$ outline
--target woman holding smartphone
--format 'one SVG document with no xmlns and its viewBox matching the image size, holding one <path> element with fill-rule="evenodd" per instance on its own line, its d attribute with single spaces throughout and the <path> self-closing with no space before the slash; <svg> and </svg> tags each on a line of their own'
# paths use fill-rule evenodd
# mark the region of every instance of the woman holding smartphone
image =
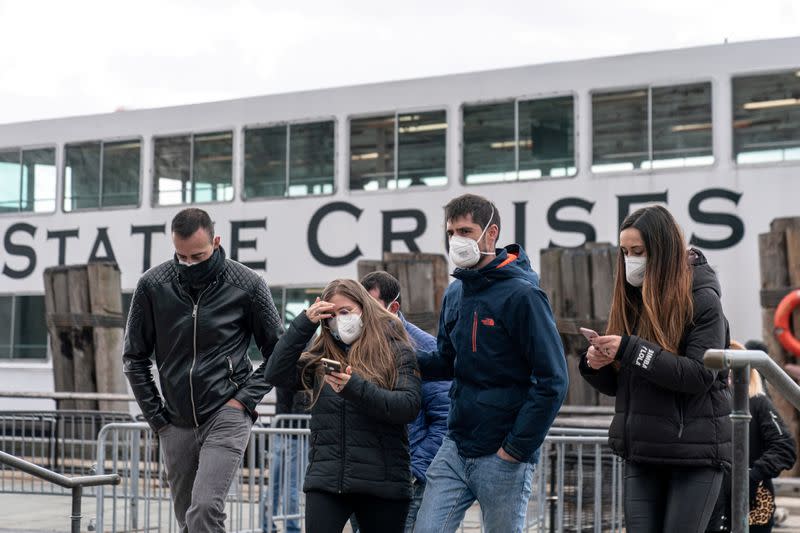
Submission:
<svg viewBox="0 0 800 533">
<path fill-rule="evenodd" d="M 609 432 L 609 445 L 615 453 L 625 459 L 625 522 L 628 533 L 679 532 L 703 532 L 709 522 L 725 471 L 730 468 L 731 452 L 730 394 L 727 385 L 727 372 L 710 371 L 702 363 L 706 349 L 728 347 L 729 332 L 720 301 L 720 288 L 716 275 L 699 250 L 686 249 L 682 232 L 670 213 L 660 205 L 639 209 L 627 217 L 621 227 L 615 286 L 606 334 L 593 338 L 580 366 L 582 376 L 601 393 L 616 397 L 614 417 Z"/>
<path fill-rule="evenodd" d="M 304 482 L 306 497 L 306 533 L 341 532 L 350 515 L 355 514 L 363 533 L 403 531 L 408 505 L 412 494 L 410 480 L 410 461 L 406 425 L 416 418 L 421 402 L 421 384 L 415 356 L 401 322 L 378 304 L 356 280 L 340 279 L 329 283 L 319 299 L 296 318 L 277 344 L 266 366 L 266 380 L 273 385 L 308 390 L 312 397 L 309 463 Z M 304 350 L 321 323 L 321 331 L 308 351 Z"/>
</svg>

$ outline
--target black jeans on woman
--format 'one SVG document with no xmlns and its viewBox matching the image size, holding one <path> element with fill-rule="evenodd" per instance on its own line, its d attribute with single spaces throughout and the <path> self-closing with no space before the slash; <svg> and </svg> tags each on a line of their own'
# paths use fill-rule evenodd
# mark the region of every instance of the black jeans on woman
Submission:
<svg viewBox="0 0 800 533">
<path fill-rule="evenodd" d="M 625 514 L 626 532 L 631 533 L 701 533 L 705 531 L 715 505 L 723 477 L 723 470 L 710 467 L 679 467 L 627 462 L 625 466 Z"/>
<path fill-rule="evenodd" d="M 404 531 L 406 518 L 410 500 L 395 500 L 360 494 L 336 494 L 320 491 L 308 491 L 306 495 L 306 533 L 341 533 L 350 516 L 355 514 L 359 525 L 360 533 L 400 533 Z"/>
</svg>

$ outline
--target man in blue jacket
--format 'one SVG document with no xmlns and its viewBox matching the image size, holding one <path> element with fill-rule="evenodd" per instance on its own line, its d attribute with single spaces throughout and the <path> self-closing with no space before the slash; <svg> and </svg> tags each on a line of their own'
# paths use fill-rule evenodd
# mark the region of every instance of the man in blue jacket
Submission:
<svg viewBox="0 0 800 533">
<path fill-rule="evenodd" d="M 425 488 L 426 482 L 426 471 L 440 447 L 447 428 L 447 421 L 450 404 L 449 393 L 452 381 L 446 380 L 424 381 L 422 385 L 423 403 L 418 418 L 408 426 L 409 445 L 411 457 L 412 481 L 414 488 L 413 498 L 410 504 L 406 522 L 406 533 L 412 533 Z M 401 312 L 401 289 L 399 281 L 386 271 L 375 271 L 362 278 L 361 283 L 367 290 L 381 305 L 400 319 L 404 326 L 414 347 L 418 350 L 428 352 L 436 350 L 436 338 L 407 321 Z"/>
<path fill-rule="evenodd" d="M 500 230 L 500 218 L 494 203 L 477 195 L 467 194 L 451 200 L 444 209 L 450 258 L 457 268 L 452 274 L 456 279 L 447 289 L 443 298 L 436 352 L 417 352 L 424 379 L 453 379 L 448 433 L 427 472 L 427 483 L 415 530 L 419 533 L 454 532 L 475 499 L 480 503 L 486 532 L 521 532 L 524 526 L 534 467 L 540 447 L 564 399 L 569 381 L 563 349 L 550 306 L 526 255 L 518 244 L 495 250 Z"/>
</svg>

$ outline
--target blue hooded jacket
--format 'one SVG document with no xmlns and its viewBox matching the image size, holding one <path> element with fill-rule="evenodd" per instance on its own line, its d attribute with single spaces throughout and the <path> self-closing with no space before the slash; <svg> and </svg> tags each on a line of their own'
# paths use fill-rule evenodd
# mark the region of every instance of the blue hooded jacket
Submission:
<svg viewBox="0 0 800 533">
<path fill-rule="evenodd" d="M 450 435 L 464 457 L 477 457 L 495 453 L 501 447 L 518 461 L 537 462 L 539 449 L 565 397 L 568 384 L 567 368 L 563 348 L 546 294 L 539 286 L 538 275 L 532 270 L 528 257 L 519 245 L 511 245 L 497 251 L 496 259 L 481 269 L 456 269 L 453 275 L 456 279 L 445 292 L 440 320 L 436 352 L 417 352 L 423 379 L 454 379 L 450 394 L 452 400 L 448 424 Z"/>
<path fill-rule="evenodd" d="M 450 405 L 449 391 L 451 386 L 451 381 L 423 381 L 422 386 L 422 407 L 417 417 L 408 427 L 408 433 L 410 449 L 412 473 L 417 480 L 424 483 L 426 479 L 426 472 L 441 445 L 443 438 L 447 431 L 447 421 Z M 436 338 L 407 321 L 402 314 L 398 312 L 398 317 L 402 322 L 410 338 L 415 349 L 425 351 L 436 351 Z"/>
</svg>

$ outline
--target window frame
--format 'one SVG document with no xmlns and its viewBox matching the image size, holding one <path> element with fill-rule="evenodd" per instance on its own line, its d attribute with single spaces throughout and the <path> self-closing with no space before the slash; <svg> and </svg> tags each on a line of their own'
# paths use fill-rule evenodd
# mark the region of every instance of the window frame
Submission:
<svg viewBox="0 0 800 533">
<path fill-rule="evenodd" d="M 462 187 L 469 187 L 499 186 L 509 184 L 537 183 L 543 181 L 574 179 L 581 174 L 580 156 L 579 97 L 578 91 L 573 90 L 525 94 L 519 96 L 462 102 L 459 106 L 459 142 L 458 146 L 459 168 L 459 182 Z M 564 97 L 573 97 L 573 158 L 575 170 L 574 174 L 563 176 L 543 176 L 539 178 L 519 180 L 519 102 L 554 99 Z M 513 102 L 514 106 L 514 132 L 515 152 L 514 156 L 516 179 L 512 181 L 501 181 L 478 183 L 467 183 L 464 165 L 464 106 L 473 106 L 501 104 Z"/>
<path fill-rule="evenodd" d="M 46 336 L 45 347 L 46 354 L 44 358 L 24 358 L 14 357 L 4 358 L 0 357 L 0 368 L 7 367 L 15 367 L 13 368 L 26 367 L 45 368 L 52 367 L 52 358 L 50 332 L 46 324 L 46 317 L 42 317 L 45 321 Z M 46 299 L 45 293 L 40 293 L 25 291 L 16 293 L 0 293 L 0 297 L 11 297 L 12 299 L 10 332 L 11 348 L 13 356 L 14 340 L 14 328 L 16 321 L 16 299 L 20 297 L 39 296 Z"/>
<path fill-rule="evenodd" d="M 800 159 L 795 160 L 783 161 L 748 163 L 740 163 L 736 161 L 735 144 L 735 138 L 734 97 L 733 80 L 738 77 L 754 77 L 775 75 L 793 72 L 800 78 L 800 65 L 792 68 L 741 71 L 734 73 L 730 73 L 728 77 L 728 83 L 730 102 L 730 119 L 729 130 L 730 161 L 734 167 L 738 170 L 769 168 L 792 167 L 800 165 Z"/>
<path fill-rule="evenodd" d="M 221 127 L 154 135 L 150 137 L 149 157 L 150 167 L 148 172 L 150 180 L 150 207 L 156 209 L 173 209 L 182 207 L 193 207 L 207 205 L 231 204 L 235 202 L 237 194 L 236 190 L 237 182 L 236 171 L 237 147 L 237 128 L 230 126 L 219 126 Z M 155 189 L 156 181 L 155 149 L 157 140 L 166 138 L 188 136 L 190 137 L 190 151 L 189 155 L 190 171 L 190 179 L 193 187 L 194 183 L 193 161 L 194 155 L 194 136 L 202 135 L 227 133 L 231 133 L 231 185 L 233 192 L 230 200 L 220 200 L 209 202 L 194 202 L 170 204 L 159 204 L 156 199 Z"/>
<path fill-rule="evenodd" d="M 588 91 L 589 115 L 589 125 L 587 133 L 589 141 L 588 175 L 593 179 L 624 177 L 670 173 L 689 173 L 699 171 L 713 170 L 719 165 L 720 159 L 715 151 L 719 147 L 715 141 L 715 137 L 721 134 L 716 129 L 717 110 L 715 104 L 715 98 L 718 94 L 717 80 L 711 77 L 636 84 L 592 89 Z M 710 83 L 711 95 L 711 156 L 713 160 L 709 165 L 682 166 L 678 167 L 623 170 L 604 172 L 597 172 L 593 170 L 594 140 L 593 98 L 596 93 L 622 92 L 631 90 L 642 89 L 647 91 L 648 156 L 651 164 L 653 160 L 652 95 L 652 89 L 701 84 Z M 732 136 L 729 140 L 732 148 Z"/>
<path fill-rule="evenodd" d="M 20 165 L 22 160 L 22 152 L 52 148 L 54 151 L 54 165 L 56 173 L 54 197 L 55 204 L 53 211 L 39 211 L 41 212 L 29 211 L 0 212 L 0 217 L 18 217 L 22 215 L 26 217 L 43 216 L 50 216 L 56 213 L 60 212 L 59 189 L 63 194 L 63 184 L 60 183 L 59 162 L 59 145 L 52 143 L 45 143 L 41 144 L 37 144 L 21 146 L 16 146 L 0 147 L 0 151 L 9 152 L 14 151 L 18 151 L 20 156 Z"/>
<path fill-rule="evenodd" d="M 240 188 L 237 196 L 241 202 L 274 201 L 329 197 L 336 195 L 338 191 L 338 177 L 339 179 L 337 141 L 339 136 L 338 131 L 339 124 L 338 117 L 334 115 L 329 115 L 323 117 L 307 118 L 296 120 L 290 120 L 259 122 L 242 126 L 239 131 L 240 135 L 239 144 L 237 151 L 240 155 L 240 160 L 238 165 Z M 270 128 L 280 126 L 285 126 L 289 128 L 293 125 L 302 125 L 321 122 L 333 122 L 333 143 L 334 148 L 333 159 L 333 187 L 332 192 L 317 195 L 291 196 L 284 194 L 284 196 L 263 196 L 247 197 L 245 188 L 246 138 L 246 131 L 249 130 Z M 286 163 L 285 194 L 290 186 L 290 169 L 289 161 L 291 150 L 291 137 L 287 129 Z"/>
<path fill-rule="evenodd" d="M 143 136 L 118 136 L 107 138 L 64 142 L 61 146 L 61 153 L 60 168 L 58 174 L 60 182 L 61 197 L 59 202 L 60 212 L 68 215 L 74 213 L 100 211 L 111 211 L 137 209 L 143 207 L 144 181 L 144 168 L 145 140 Z M 69 211 L 65 209 L 66 195 L 66 151 L 68 145 L 72 145 L 88 143 L 100 143 L 100 177 L 98 197 L 101 204 L 102 202 L 103 184 L 104 179 L 102 174 L 103 148 L 104 144 L 129 141 L 133 141 L 138 140 L 140 144 L 139 153 L 140 159 L 138 176 L 139 180 L 138 187 L 138 200 L 136 204 L 132 204 L 121 206 L 102 206 L 94 207 L 74 208 Z"/>
<path fill-rule="evenodd" d="M 384 194 L 410 193 L 434 190 L 434 191 L 447 190 L 453 185 L 448 172 L 450 161 L 449 149 L 452 135 L 451 110 L 446 104 L 435 106 L 429 106 L 405 108 L 395 108 L 394 111 L 374 112 L 347 115 L 347 134 L 343 151 L 347 156 L 346 171 L 346 180 L 345 189 L 349 195 L 358 196 Z M 445 112 L 446 133 L 445 138 L 445 176 L 448 180 L 444 185 L 428 186 L 417 186 L 391 189 L 387 188 L 380 188 L 376 190 L 354 189 L 350 188 L 351 134 L 351 128 L 352 120 L 366 119 L 386 116 L 394 113 L 395 129 L 395 138 L 394 171 L 396 183 L 398 170 L 397 165 L 399 154 L 398 145 L 399 129 L 397 125 L 399 115 L 418 113 L 439 112 Z"/>
</svg>

